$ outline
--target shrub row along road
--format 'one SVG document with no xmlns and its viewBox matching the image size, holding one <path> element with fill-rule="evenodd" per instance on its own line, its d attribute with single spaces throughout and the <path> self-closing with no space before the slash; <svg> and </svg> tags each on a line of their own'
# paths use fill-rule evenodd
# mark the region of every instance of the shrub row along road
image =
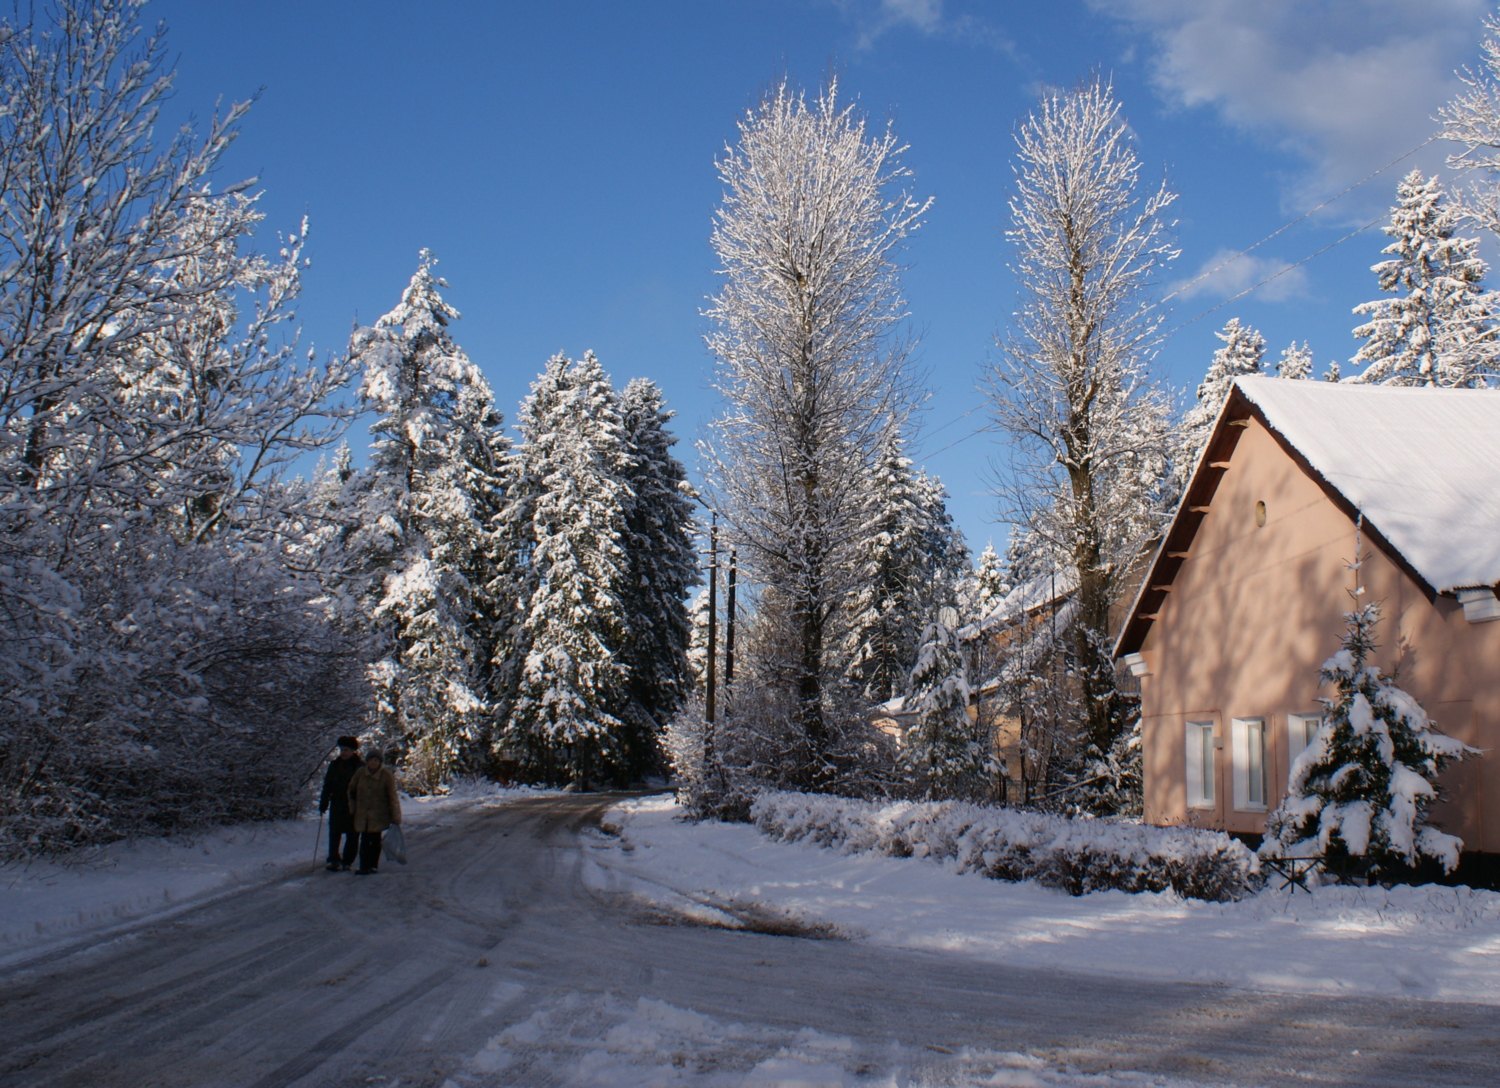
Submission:
<svg viewBox="0 0 1500 1088">
<path fill-rule="evenodd" d="M 6 1086 L 128 1086 L 457 1085 L 577 1083 L 613 1023 L 655 1000 L 744 1028 L 682 1048 L 670 1058 L 683 1075 L 726 1084 L 805 1028 L 848 1039 L 841 1062 L 872 1074 L 904 1070 L 945 1081 L 973 1068 L 973 1050 L 1032 1052 L 1086 1070 L 1142 1070 L 1211 1084 L 1500 1085 L 1500 1010 L 1486 1006 L 1280 995 L 1015 969 L 840 940 L 819 940 L 673 924 L 587 890 L 581 878 L 584 831 L 614 799 L 574 794 L 472 810 L 445 825 L 413 829 L 411 866 L 387 865 L 377 878 L 291 872 L 165 920 L 59 950 L 7 969 L 0 977 L 0 1082 Z M 506 1049 L 488 1041 L 514 1025 Z"/>
</svg>

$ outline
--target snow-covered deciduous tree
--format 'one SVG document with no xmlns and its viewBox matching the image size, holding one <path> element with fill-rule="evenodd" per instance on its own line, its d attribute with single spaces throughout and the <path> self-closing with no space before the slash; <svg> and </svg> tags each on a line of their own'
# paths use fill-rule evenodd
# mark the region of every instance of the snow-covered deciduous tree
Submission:
<svg viewBox="0 0 1500 1088">
<path fill-rule="evenodd" d="M 1364 368 L 1352 381 L 1377 384 L 1481 387 L 1500 374 L 1500 316 L 1495 296 L 1482 285 L 1488 267 L 1477 255 L 1479 239 L 1455 236 L 1461 215 L 1447 200 L 1436 176 L 1428 178 L 1415 169 L 1400 182 L 1391 222 L 1383 231 L 1394 240 L 1381 251 L 1392 258 L 1372 266 L 1381 290 L 1402 295 L 1356 305 L 1354 312 L 1370 319 L 1354 329 L 1354 335 L 1367 340 L 1351 361 Z"/>
<path fill-rule="evenodd" d="M 1282 353 L 1277 366 L 1277 376 L 1286 379 L 1303 380 L 1312 378 L 1314 361 L 1312 352 L 1305 341 L 1299 346 L 1294 340 Z"/>
<path fill-rule="evenodd" d="M 1340 877 L 1396 873 L 1430 858 L 1449 872 L 1458 864 L 1462 841 L 1425 823 L 1425 813 L 1437 795 L 1432 781 L 1445 765 L 1475 751 L 1460 742 L 1436 732 L 1421 705 L 1369 660 L 1376 649 L 1375 631 L 1380 611 L 1377 604 L 1360 605 L 1358 590 L 1341 649 L 1321 667 L 1321 679 L 1336 686 L 1333 698 L 1323 700 L 1325 711 L 1315 736 L 1291 766 L 1286 797 L 1269 818 L 1262 853 L 1272 856 L 1322 856 L 1329 871 Z"/>
<path fill-rule="evenodd" d="M 628 568 L 624 595 L 626 623 L 630 633 L 625 655 L 629 675 L 625 741 L 627 770 L 633 779 L 659 770 L 660 734 L 692 691 L 687 656 L 692 629 L 685 600 L 692 587 L 701 581 L 693 537 L 695 525 L 691 490 L 684 467 L 670 452 L 676 440 L 665 426 L 675 414 L 666 408 L 660 389 L 647 379 L 629 381 L 619 398 L 627 460 L 623 475 L 630 492 L 625 521 L 625 547 Z"/>
<path fill-rule="evenodd" d="M 1439 111 L 1439 137 L 1462 146 L 1462 150 L 1448 156 L 1447 164 L 1453 170 L 1479 175 L 1462 201 L 1462 214 L 1493 234 L 1500 231 L 1500 131 L 1500 15 L 1489 14 L 1483 24 L 1487 34 L 1482 43 L 1483 61 L 1478 71 L 1465 68 L 1457 73 L 1465 88 Z"/>
<path fill-rule="evenodd" d="M 527 775 L 545 780 L 585 784 L 625 773 L 622 718 L 629 700 L 629 557 L 626 550 L 628 513 L 633 497 L 624 477 L 631 467 L 624 422 L 610 380 L 591 351 L 576 363 L 561 355 L 552 358 L 524 403 L 520 417 L 519 478 L 529 516 L 531 589 L 523 620 L 525 653 L 515 704 L 507 725 L 507 745 L 523 758 Z"/>
<path fill-rule="evenodd" d="M 751 579 L 775 591 L 786 657 L 758 682 L 783 686 L 793 694 L 793 724 L 802 745 L 800 781 L 814 785 L 830 776 L 827 684 L 842 678 L 842 637 L 846 603 L 857 579 L 866 513 L 863 491 L 885 433 L 904 424 L 912 402 L 904 345 L 895 335 L 906 314 L 895 258 L 906 236 L 919 226 L 928 205 L 893 190 L 907 174 L 898 161 L 902 150 L 891 133 L 870 134 L 852 108 L 839 105 L 834 84 L 810 103 L 782 81 L 739 123 L 739 141 L 717 162 L 724 193 L 712 239 L 724 282 L 707 313 L 715 325 L 706 342 L 718 361 L 716 383 L 729 405 L 703 446 L 712 499 Z"/>
<path fill-rule="evenodd" d="M 1021 304 L 1000 344 L 1003 356 L 992 372 L 991 389 L 996 420 L 1011 437 L 1012 518 L 1077 572 L 1077 617 L 1072 625 L 1073 669 L 1081 690 L 1084 744 L 1106 753 L 1129 727 L 1132 705 L 1117 689 L 1109 639 L 1109 611 L 1124 589 L 1131 562 L 1163 519 L 1171 429 L 1169 401 L 1145 376 L 1162 319 L 1146 295 L 1154 278 L 1175 255 L 1163 216 L 1174 196 L 1163 187 L 1142 193 L 1139 164 L 1129 131 L 1110 87 L 1096 80 L 1073 92 L 1049 94 L 1020 128 L 1009 237 L 1016 250 L 1011 268 L 1020 285 Z"/>
<path fill-rule="evenodd" d="M 208 182 L 247 107 L 237 105 L 211 120 L 201 139 L 186 129 L 159 145 L 151 133 L 172 78 L 160 35 L 140 35 L 133 0 L 100 0 L 15 11 L 20 22 L 0 28 L 0 704 L 0 852 L 54 849 L 126 833 L 296 810 L 297 765 L 322 747 L 315 735 L 360 710 L 348 645 L 326 611 L 320 570 L 307 564 L 305 489 L 282 479 L 289 461 L 336 438 L 350 414 L 326 400 L 352 373 L 348 362 L 298 365 L 294 334 L 279 338 L 277 326 L 291 322 L 302 268 L 300 227 L 274 259 L 243 251 L 262 217 L 244 184 L 215 194 Z"/>
<path fill-rule="evenodd" d="M 494 461 L 501 420 L 484 374 L 453 341 L 447 326 L 460 315 L 438 293 L 447 283 L 433 273 L 434 258 L 425 250 L 399 305 L 370 328 L 355 331 L 349 353 L 365 367 L 359 393 L 364 406 L 377 413 L 369 469 L 360 482 L 362 527 L 349 542 L 358 564 L 369 572 L 369 622 L 382 638 L 381 656 L 369 667 L 378 705 L 378 731 L 401 756 L 405 778 L 414 786 L 434 788 L 461 765 L 483 763 L 490 738 L 483 689 L 487 636 L 478 628 L 492 520 L 498 507 L 503 468 Z"/>
<path fill-rule="evenodd" d="M 1238 318 L 1231 318 L 1215 336 L 1224 343 L 1213 355 L 1206 373 L 1196 392 L 1196 401 L 1183 416 L 1173 468 L 1178 494 L 1184 489 L 1198 459 L 1212 434 L 1212 430 L 1235 379 L 1241 376 L 1261 373 L 1266 342 L 1258 331 L 1241 323 Z"/>
<path fill-rule="evenodd" d="M 969 712 L 972 694 L 966 667 L 966 654 L 952 631 L 941 622 L 932 622 L 922 630 L 917 660 L 908 677 L 907 706 L 916 711 L 916 722 L 904 738 L 898 766 L 926 799 L 975 798 L 984 793 L 993 760 Z"/>
</svg>

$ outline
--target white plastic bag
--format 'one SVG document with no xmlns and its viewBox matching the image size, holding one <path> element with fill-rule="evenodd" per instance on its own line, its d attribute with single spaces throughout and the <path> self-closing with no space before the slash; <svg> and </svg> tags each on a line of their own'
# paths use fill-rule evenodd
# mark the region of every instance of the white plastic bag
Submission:
<svg viewBox="0 0 1500 1088">
<path fill-rule="evenodd" d="M 407 863 L 406 849 L 403 835 L 400 825 L 391 825 L 383 835 L 384 852 L 397 862 L 404 865 Z"/>
</svg>

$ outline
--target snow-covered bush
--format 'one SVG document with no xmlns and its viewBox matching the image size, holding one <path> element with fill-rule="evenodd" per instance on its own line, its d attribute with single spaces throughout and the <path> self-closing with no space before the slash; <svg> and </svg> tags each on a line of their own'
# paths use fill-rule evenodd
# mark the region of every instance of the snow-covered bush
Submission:
<svg viewBox="0 0 1500 1088">
<path fill-rule="evenodd" d="M 1341 876 L 1399 872 L 1424 860 L 1436 861 L 1450 873 L 1458 863 L 1462 840 L 1424 824 L 1425 812 L 1437 794 L 1430 780 L 1451 762 L 1475 751 L 1457 740 L 1434 732 L 1423 708 L 1368 659 L 1375 648 L 1374 631 L 1380 607 L 1372 603 L 1347 614 L 1348 627 L 1341 649 L 1321 667 L 1321 679 L 1336 686 L 1335 698 L 1323 700 L 1326 712 L 1312 741 L 1292 764 L 1286 797 L 1268 819 L 1267 838 L 1260 851 L 1267 856 L 1324 856 L 1327 869 Z"/>
<path fill-rule="evenodd" d="M 788 792 L 765 792 L 756 798 L 750 815 L 762 832 L 785 841 L 806 841 L 851 852 L 874 852 L 901 857 L 921 857 L 953 863 L 958 870 L 1010 881 L 1030 880 L 1077 895 L 1112 889 L 1134 892 L 1171 890 L 1182 896 L 1213 901 L 1233 901 L 1261 886 L 1258 859 L 1239 842 L 1222 833 L 1183 828 L 1161 828 L 1121 821 L 1069 818 L 955 802 L 875 802 Z"/>
</svg>

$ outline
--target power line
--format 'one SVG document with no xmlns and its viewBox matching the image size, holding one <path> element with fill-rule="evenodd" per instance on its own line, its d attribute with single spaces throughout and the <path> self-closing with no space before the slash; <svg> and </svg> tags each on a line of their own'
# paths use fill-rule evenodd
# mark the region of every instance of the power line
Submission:
<svg viewBox="0 0 1500 1088">
<path fill-rule="evenodd" d="M 1334 195 L 1295 219 L 1285 224 L 1252 245 L 1236 253 L 1224 261 L 1174 290 L 1162 298 L 1158 303 L 1164 303 L 1220 271 L 1225 267 L 1317 213 L 1328 206 L 1421 150 L 1439 138 L 1435 134 L 1412 149 Z"/>
<path fill-rule="evenodd" d="M 1410 157 L 1437 140 L 1440 136 L 1434 135 L 1403 154 L 1283 225 L 1261 239 L 1166 295 L 1154 305 L 1160 306 L 1322 210 Z M 1182 329 L 1265 286 L 1273 281 L 1382 222 L 1387 216 L 1382 215 L 1299 260 L 1280 269 L 1264 279 L 1174 327 L 1165 336 L 1170 337 Z M 936 456 L 980 434 L 993 429 L 993 424 L 987 423 L 925 456 Z M 969 416 L 984 405 L 978 405 L 928 433 L 928 439 Z"/>
<path fill-rule="evenodd" d="M 1171 329 L 1166 335 L 1170 337 L 1183 328 L 1211 314 L 1233 302 L 1251 293 L 1342 243 L 1351 239 L 1384 221 L 1388 216 L 1382 215 L 1298 261 L 1284 267 L 1258 283 L 1241 291 Z"/>
</svg>

